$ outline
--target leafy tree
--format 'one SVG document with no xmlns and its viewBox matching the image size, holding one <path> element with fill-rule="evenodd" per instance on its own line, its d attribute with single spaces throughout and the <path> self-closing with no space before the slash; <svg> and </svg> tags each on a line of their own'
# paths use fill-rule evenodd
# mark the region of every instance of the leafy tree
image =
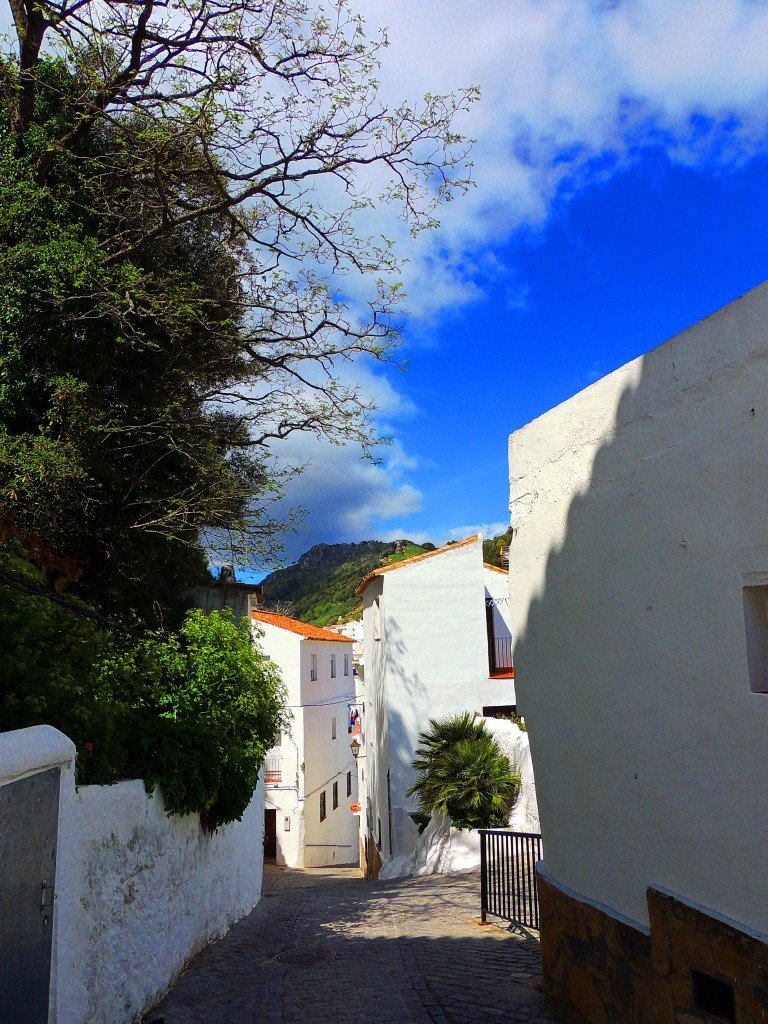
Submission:
<svg viewBox="0 0 768 1024">
<path fill-rule="evenodd" d="M 520 790 L 520 775 L 500 749 L 482 721 L 474 715 L 465 713 L 442 720 L 430 719 L 429 729 L 421 734 L 413 766 L 417 773 L 417 780 L 407 793 L 416 797 L 423 812 L 429 815 L 435 811 L 448 815 L 457 828 L 483 828 L 507 825 L 511 808 Z"/>
<path fill-rule="evenodd" d="M 168 812 L 183 813 L 200 811 L 208 829 L 240 817 L 254 792 L 265 753 L 274 743 L 285 720 L 285 692 L 278 669 L 254 645 L 249 621 L 235 622 L 229 610 L 207 614 L 195 609 L 188 614 L 178 634 L 158 635 L 145 642 L 143 656 L 152 663 L 155 679 L 143 713 L 139 718 L 137 765 L 141 775 L 150 785 L 161 784 Z"/>
<path fill-rule="evenodd" d="M 363 395 L 340 380 L 339 366 L 359 356 L 389 359 L 398 336 L 392 316 L 399 300 L 395 255 L 387 240 L 367 237 L 358 220 L 376 202 L 394 202 L 415 231 L 433 225 L 436 206 L 467 186 L 464 142 L 451 128 L 452 118 L 474 98 L 473 89 L 389 110 L 378 98 L 375 71 L 383 39 L 370 43 L 342 0 L 321 14 L 302 0 L 194 0 L 173 6 L 117 0 L 10 0 L 16 40 L 0 61 L 0 502 L 18 510 L 19 521 L 39 532 L 49 545 L 83 561 L 90 594 L 114 606 L 151 600 L 156 580 L 189 581 L 204 572 L 201 542 L 260 547 L 277 532 L 268 510 L 277 488 L 270 447 L 295 431 L 308 431 L 331 442 L 357 441 L 367 449 L 374 440 Z M 327 276 L 365 274 L 377 281 L 365 322 L 351 314 Z M 372 180 L 383 182 L 379 196 L 369 191 Z"/>
</svg>

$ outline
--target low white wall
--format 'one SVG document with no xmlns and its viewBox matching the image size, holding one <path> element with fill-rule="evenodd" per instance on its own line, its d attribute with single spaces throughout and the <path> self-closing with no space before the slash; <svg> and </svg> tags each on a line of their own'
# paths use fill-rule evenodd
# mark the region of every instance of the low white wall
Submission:
<svg viewBox="0 0 768 1024">
<path fill-rule="evenodd" d="M 55 1009 L 53 1024 L 124 1024 L 138 1020 L 162 995 L 191 957 L 251 910 L 260 899 L 263 865 L 263 783 L 259 786 L 241 822 L 233 823 L 208 836 L 202 833 L 197 815 L 167 818 L 161 796 L 148 797 L 141 781 L 126 781 L 110 787 L 86 786 L 75 792 L 71 777 L 68 791 L 63 793 L 58 858 L 55 951 L 52 985 Z"/>
</svg>

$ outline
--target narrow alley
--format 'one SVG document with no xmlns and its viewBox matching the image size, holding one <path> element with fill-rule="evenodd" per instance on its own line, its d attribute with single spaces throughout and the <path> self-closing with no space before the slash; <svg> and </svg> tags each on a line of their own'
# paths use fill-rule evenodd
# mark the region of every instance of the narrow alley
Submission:
<svg viewBox="0 0 768 1024">
<path fill-rule="evenodd" d="M 198 957 L 147 1021 L 164 1020 L 165 1024 L 400 1024 L 467 1024 L 478 1020 L 526 1024 L 557 1024 L 545 1010 L 540 993 L 539 947 L 535 938 L 512 933 L 500 924 L 479 924 L 479 874 L 469 873 L 371 883 L 360 878 L 356 869 L 290 870 L 266 867 L 262 901 L 250 915 Z"/>
</svg>

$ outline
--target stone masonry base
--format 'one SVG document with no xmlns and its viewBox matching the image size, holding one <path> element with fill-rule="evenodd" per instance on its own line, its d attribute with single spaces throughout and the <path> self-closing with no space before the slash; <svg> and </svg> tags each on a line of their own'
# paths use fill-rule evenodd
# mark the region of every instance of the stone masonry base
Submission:
<svg viewBox="0 0 768 1024">
<path fill-rule="evenodd" d="M 551 1008 L 567 1024 L 698 1024 L 702 1022 L 733 1024 L 766 1024 L 768 1020 L 768 944 L 660 889 L 648 888 L 647 895 L 650 917 L 650 935 L 559 888 L 555 882 L 540 872 L 538 879 L 544 993 Z"/>
</svg>

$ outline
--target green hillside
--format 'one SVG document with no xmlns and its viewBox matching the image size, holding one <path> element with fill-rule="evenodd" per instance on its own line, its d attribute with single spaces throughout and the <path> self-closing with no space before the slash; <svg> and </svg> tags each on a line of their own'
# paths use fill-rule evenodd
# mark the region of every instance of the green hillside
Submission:
<svg viewBox="0 0 768 1024">
<path fill-rule="evenodd" d="M 318 544 L 302 555 L 295 564 L 273 572 L 263 580 L 264 610 L 279 611 L 302 621 L 321 626 L 333 625 L 338 622 L 359 618 L 362 613 L 362 601 L 355 591 L 363 576 L 380 566 L 414 557 L 436 548 L 434 544 L 417 545 L 407 540 L 388 542 L 371 540 L 358 543 L 334 544 Z M 499 566 L 501 546 L 510 544 L 510 531 L 503 535 L 483 541 L 484 561 Z"/>
<path fill-rule="evenodd" d="M 272 573 L 262 581 L 266 610 L 279 610 L 302 621 L 322 626 L 361 617 L 362 612 L 362 600 L 354 591 L 364 575 L 384 564 L 415 556 L 433 548 L 433 545 L 419 546 L 407 541 L 391 542 L 365 541 L 358 543 L 316 545 L 300 557 L 295 564 Z"/>
</svg>

